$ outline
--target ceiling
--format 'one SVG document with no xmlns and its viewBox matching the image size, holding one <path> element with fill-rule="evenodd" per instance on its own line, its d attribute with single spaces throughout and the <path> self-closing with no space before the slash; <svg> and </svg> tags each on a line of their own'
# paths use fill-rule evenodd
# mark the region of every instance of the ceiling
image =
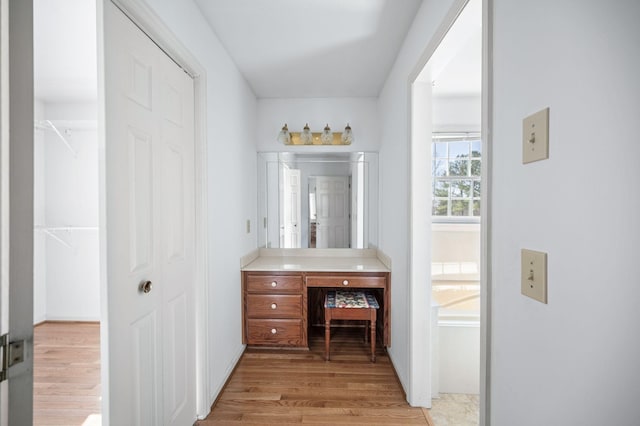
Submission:
<svg viewBox="0 0 640 426">
<path fill-rule="evenodd" d="M 258 98 L 358 97 L 377 97 L 380 92 L 422 0 L 194 0 Z M 34 17 L 35 85 L 36 97 L 46 102 L 95 102 L 97 93 L 96 34 L 95 2 L 84 0 L 34 0 Z M 433 69 L 436 90 L 443 94 L 479 92 L 479 77 L 469 77 L 470 64 L 480 63 L 479 46 L 479 29 L 461 25 L 452 47 L 440 50 L 439 66 Z M 466 9 L 472 10 L 473 0 Z"/>
<path fill-rule="evenodd" d="M 343 97 L 378 96 L 416 13 L 421 4 L 420 0 L 195 0 L 207 20 L 259 98 L 290 97 Z"/>
<path fill-rule="evenodd" d="M 36 98 L 49 102 L 95 102 L 97 95 L 96 30 L 96 2 L 84 0 L 34 0 L 34 86 Z"/>
<path fill-rule="evenodd" d="M 431 80 L 433 84 L 433 96 L 479 96 L 481 92 L 482 35 L 482 0 L 470 0 L 447 33 L 428 62 Z"/>
</svg>

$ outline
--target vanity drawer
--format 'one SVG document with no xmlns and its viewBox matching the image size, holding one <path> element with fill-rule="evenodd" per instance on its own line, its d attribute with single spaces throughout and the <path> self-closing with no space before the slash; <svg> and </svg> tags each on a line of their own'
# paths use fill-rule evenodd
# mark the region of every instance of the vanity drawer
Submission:
<svg viewBox="0 0 640 426">
<path fill-rule="evenodd" d="M 246 278 L 246 288 L 248 292 L 259 293 L 269 292 L 280 293 L 300 293 L 302 290 L 302 275 L 267 275 L 252 273 L 247 273 Z"/>
<path fill-rule="evenodd" d="M 300 318 L 302 314 L 302 295 L 280 295 L 258 294 L 248 294 L 246 297 L 246 310 L 248 318 Z"/>
<path fill-rule="evenodd" d="M 320 276 L 312 275 L 307 275 L 306 282 L 308 287 L 332 287 L 347 288 L 351 287 L 358 288 L 385 288 L 386 279 L 385 276 L 371 276 L 349 275 L 339 275 L 324 275 Z"/>
<path fill-rule="evenodd" d="M 275 319 L 271 320 L 261 319 L 247 319 L 247 344 L 252 345 L 292 346 L 300 346 L 303 344 L 302 330 L 302 320 L 286 319 Z"/>
</svg>

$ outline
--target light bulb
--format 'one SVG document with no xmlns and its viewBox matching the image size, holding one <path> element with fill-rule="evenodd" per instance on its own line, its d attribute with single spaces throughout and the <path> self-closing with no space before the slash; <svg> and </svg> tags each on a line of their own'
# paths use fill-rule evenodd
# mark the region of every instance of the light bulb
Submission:
<svg viewBox="0 0 640 426">
<path fill-rule="evenodd" d="M 287 145 L 291 144 L 291 137 L 286 123 L 285 123 L 278 135 L 277 140 L 281 143 Z"/>
<path fill-rule="evenodd" d="M 303 129 L 303 131 L 300 135 L 300 139 L 303 145 L 308 145 L 312 144 L 313 138 L 312 139 L 312 134 L 309 127 L 307 123 Z"/>
<path fill-rule="evenodd" d="M 346 145 L 350 145 L 353 141 L 353 135 L 352 130 L 349 124 L 347 124 L 347 125 L 341 136 L 342 143 Z"/>
<path fill-rule="evenodd" d="M 327 124 L 324 129 L 322 134 L 321 137 L 322 144 L 327 145 L 329 145 L 333 143 L 333 135 L 330 128 L 328 124 Z"/>
</svg>

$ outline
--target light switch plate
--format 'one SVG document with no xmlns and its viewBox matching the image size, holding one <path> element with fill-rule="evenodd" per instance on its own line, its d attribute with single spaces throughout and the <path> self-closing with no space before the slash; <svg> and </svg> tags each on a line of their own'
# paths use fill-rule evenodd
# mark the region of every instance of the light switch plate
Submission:
<svg viewBox="0 0 640 426">
<path fill-rule="evenodd" d="M 248 218 L 248 220 L 246 220 L 246 232 L 248 235 L 251 231 L 251 222 Z"/>
<path fill-rule="evenodd" d="M 547 304 L 547 253 L 525 249 L 521 249 L 521 293 L 526 296 Z"/>
<path fill-rule="evenodd" d="M 549 158 L 549 108 L 546 108 L 523 119 L 523 164 L 525 164 Z"/>
</svg>

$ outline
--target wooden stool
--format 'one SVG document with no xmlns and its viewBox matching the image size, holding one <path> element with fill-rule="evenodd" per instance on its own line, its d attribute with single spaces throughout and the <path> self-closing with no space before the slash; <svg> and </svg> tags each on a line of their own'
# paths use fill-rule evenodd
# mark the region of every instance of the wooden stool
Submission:
<svg viewBox="0 0 640 426">
<path fill-rule="evenodd" d="M 325 360 L 330 361 L 330 324 L 332 319 L 343 320 L 360 320 L 369 321 L 370 329 L 371 361 L 376 362 L 375 350 L 376 342 L 376 311 L 379 306 L 373 294 L 361 292 L 353 292 L 337 290 L 328 292 L 324 304 L 325 328 Z"/>
</svg>

